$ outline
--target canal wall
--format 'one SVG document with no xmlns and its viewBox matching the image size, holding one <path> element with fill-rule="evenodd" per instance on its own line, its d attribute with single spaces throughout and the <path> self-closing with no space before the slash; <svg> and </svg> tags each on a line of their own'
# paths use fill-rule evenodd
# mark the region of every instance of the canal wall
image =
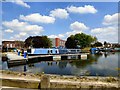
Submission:
<svg viewBox="0 0 120 90">
<path fill-rule="evenodd" d="M 2 81 L 2 86 L 16 87 L 23 88 L 35 89 L 46 88 L 80 88 L 78 89 L 87 88 L 104 88 L 102 89 L 107 88 L 119 88 L 119 78 L 113 77 L 96 77 L 80 76 L 82 77 L 78 76 L 62 76 L 58 75 L 44 74 L 40 74 L 24 73 L 16 72 L 1 70 L 3 71 L 0 71 L 2 74 L 2 76 L 0 78 Z"/>
</svg>

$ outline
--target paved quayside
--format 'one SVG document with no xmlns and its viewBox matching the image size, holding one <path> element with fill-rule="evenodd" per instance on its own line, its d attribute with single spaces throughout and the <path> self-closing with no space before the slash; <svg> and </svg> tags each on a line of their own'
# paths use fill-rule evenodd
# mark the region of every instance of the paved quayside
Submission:
<svg viewBox="0 0 120 90">
<path fill-rule="evenodd" d="M 8 66 L 11 65 L 19 65 L 26 64 L 26 62 L 27 58 L 25 58 L 22 56 L 18 56 L 17 53 L 7 52 L 7 56 L 8 60 L 7 59 L 8 65 Z"/>
</svg>

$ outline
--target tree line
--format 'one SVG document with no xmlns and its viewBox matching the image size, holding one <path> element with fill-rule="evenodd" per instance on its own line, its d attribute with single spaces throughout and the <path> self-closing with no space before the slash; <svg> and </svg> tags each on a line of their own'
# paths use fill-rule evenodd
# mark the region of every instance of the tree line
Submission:
<svg viewBox="0 0 120 90">
<path fill-rule="evenodd" d="M 31 36 L 29 37 L 25 40 L 25 47 L 29 47 L 38 48 L 48 48 L 52 46 L 52 42 L 50 40 L 47 36 L 32 36 L 34 37 Z"/>
<path fill-rule="evenodd" d="M 69 37 L 68 37 L 66 42 L 65 45 L 67 48 L 83 48 L 91 46 L 91 43 L 97 42 L 97 38 L 90 35 L 89 35 L 82 33 L 77 33 L 79 34 L 72 35 Z"/>
<path fill-rule="evenodd" d="M 101 46 L 102 44 L 102 43 L 97 41 L 97 38 L 90 35 L 89 35 L 82 33 L 77 33 L 79 34 L 71 35 L 71 36 L 67 38 L 65 45 L 66 48 L 70 49 L 70 48 L 74 49 L 77 48 L 81 48 L 90 47 L 92 45 L 92 47 L 95 46 Z M 25 47 L 41 48 L 47 48 L 52 47 L 52 43 L 50 39 L 46 36 L 32 36 L 34 37 L 31 36 L 27 38 L 24 43 L 25 43 Z M 92 43 L 93 43 L 95 44 L 91 44 Z"/>
</svg>

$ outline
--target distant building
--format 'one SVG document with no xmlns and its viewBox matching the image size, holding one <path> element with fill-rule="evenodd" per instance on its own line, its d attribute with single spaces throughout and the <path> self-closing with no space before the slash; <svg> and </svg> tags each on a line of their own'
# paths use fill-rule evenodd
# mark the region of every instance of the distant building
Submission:
<svg viewBox="0 0 120 90">
<path fill-rule="evenodd" d="M 52 43 L 52 47 L 61 47 L 59 46 L 65 47 L 65 42 L 67 41 L 63 40 L 59 39 L 61 38 L 50 38 L 50 39 Z"/>
<path fill-rule="evenodd" d="M 119 47 L 120 49 L 120 43 L 111 43 L 112 45 L 112 47 Z"/>
<path fill-rule="evenodd" d="M 9 48 L 23 48 L 24 46 L 24 42 L 22 41 L 2 41 L 2 46 Z"/>
<path fill-rule="evenodd" d="M 105 43 L 107 44 L 103 46 L 106 47 L 111 48 L 109 47 L 113 48 L 118 47 L 120 48 L 120 43 Z"/>
</svg>

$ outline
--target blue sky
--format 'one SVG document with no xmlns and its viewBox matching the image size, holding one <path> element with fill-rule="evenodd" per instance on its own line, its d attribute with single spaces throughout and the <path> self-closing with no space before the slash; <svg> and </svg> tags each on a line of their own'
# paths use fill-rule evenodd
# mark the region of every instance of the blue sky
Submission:
<svg viewBox="0 0 120 90">
<path fill-rule="evenodd" d="M 106 2 L 101 2 L 103 3 L 97 2 L 89 2 L 91 3 L 85 2 L 37 2 L 23 2 L 22 0 L 18 0 L 19 2 L 15 0 L 13 1 L 15 2 L 6 2 L 2 3 L 2 30 L 3 40 L 25 40 L 28 36 L 45 35 L 46 35 L 51 38 L 59 37 L 60 38 L 66 40 L 70 35 L 83 32 L 83 33 L 98 37 L 98 41 L 104 42 L 103 41 L 113 42 L 117 42 L 118 40 L 117 20 L 118 18 L 118 3 L 116 2 L 110 2 L 112 3 Z"/>
</svg>

